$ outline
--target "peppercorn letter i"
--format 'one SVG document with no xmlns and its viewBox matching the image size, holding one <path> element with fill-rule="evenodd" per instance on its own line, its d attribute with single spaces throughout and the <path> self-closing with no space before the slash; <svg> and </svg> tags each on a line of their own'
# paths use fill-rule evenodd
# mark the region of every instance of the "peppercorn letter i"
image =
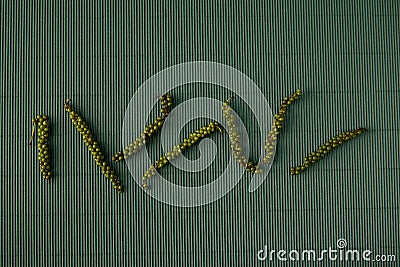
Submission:
<svg viewBox="0 0 400 267">
<path fill-rule="evenodd" d="M 30 145 L 32 144 L 32 140 L 34 135 L 35 129 L 36 124 L 38 124 L 38 137 L 37 141 L 38 147 L 38 152 L 39 152 L 38 156 L 40 164 L 40 170 L 43 176 L 47 180 L 49 180 L 52 174 L 50 167 L 50 157 L 48 141 L 49 135 L 49 127 L 48 116 L 39 115 L 33 120 L 33 126 L 32 133 L 29 144 Z"/>
</svg>

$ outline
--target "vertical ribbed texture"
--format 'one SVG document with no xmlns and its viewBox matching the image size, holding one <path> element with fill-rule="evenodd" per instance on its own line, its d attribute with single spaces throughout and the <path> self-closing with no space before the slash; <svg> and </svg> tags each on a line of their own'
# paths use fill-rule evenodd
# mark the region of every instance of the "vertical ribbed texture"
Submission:
<svg viewBox="0 0 400 267">
<path fill-rule="evenodd" d="M 346 238 L 349 248 L 371 250 L 375 253 L 394 253 L 399 258 L 399 203 L 400 85 L 399 74 L 400 6 L 398 1 L 331 1 L 330 5 L 316 1 L 258 1 L 224 3 L 219 1 L 153 2 L 143 1 L 1 1 L 0 82 L 2 141 L 0 200 L 1 247 L 0 266 L 141 266 L 158 266 L 169 261 L 177 266 L 258 266 L 257 253 L 265 245 L 272 249 L 323 249 L 336 246 L 336 239 Z M 304 94 L 288 110 L 274 164 L 266 181 L 255 193 L 246 192 L 250 178 L 248 174 L 230 193 L 214 203 L 198 208 L 176 208 L 159 203 L 145 194 L 133 180 L 123 164 L 113 164 L 125 187 L 125 194 L 117 194 L 95 163 L 63 108 L 64 99 L 72 97 L 72 104 L 92 128 L 108 159 L 121 148 L 121 129 L 125 110 L 136 89 L 150 76 L 171 65 L 194 60 L 217 61 L 245 72 L 262 90 L 275 112 L 282 98 L 301 88 Z M 370 132 L 342 146 L 299 176 L 289 176 L 289 167 L 299 164 L 305 155 L 339 132 L 365 126 Z M 38 114 L 48 115 L 51 129 L 50 145 L 54 175 L 50 183 L 41 178 L 35 141 L 33 147 L 28 146 L 32 118 Z M 176 183 L 197 185 L 212 180 L 212 175 L 223 171 L 227 160 L 221 159 L 203 174 L 186 174 L 168 166 L 161 172 Z M 225 100 L 230 94 L 225 90 L 207 90 L 199 86 L 192 86 L 198 94 Z M 259 140 L 259 134 L 249 129 L 255 124 L 248 109 L 238 110 L 239 104 L 234 104 L 240 116 L 245 119 L 253 140 Z M 219 157 L 229 154 L 227 137 L 215 135 L 213 139 L 221 142 Z M 194 96 L 179 88 L 172 93 L 179 103 Z M 148 147 L 158 156 L 160 152 L 155 142 Z M 189 182 L 193 178 L 203 182 Z"/>
</svg>

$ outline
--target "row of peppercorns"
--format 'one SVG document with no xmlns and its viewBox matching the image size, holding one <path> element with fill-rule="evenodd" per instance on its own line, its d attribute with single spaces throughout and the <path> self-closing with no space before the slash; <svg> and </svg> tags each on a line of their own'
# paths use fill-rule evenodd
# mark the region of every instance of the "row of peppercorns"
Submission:
<svg viewBox="0 0 400 267">
<path fill-rule="evenodd" d="M 356 137 L 362 133 L 368 131 L 364 128 L 359 128 L 353 131 L 346 131 L 339 134 L 330 139 L 323 145 L 319 146 L 317 150 L 312 152 L 305 157 L 303 162 L 300 166 L 292 167 L 290 169 L 290 174 L 294 175 L 298 174 L 308 168 L 313 164 L 324 157 L 327 154 L 335 148 L 343 143 Z"/>
<path fill-rule="evenodd" d="M 91 153 L 93 158 L 96 163 L 101 169 L 106 178 L 108 178 L 115 188 L 119 193 L 123 192 L 123 187 L 120 180 L 117 177 L 114 170 L 108 164 L 105 159 L 104 154 L 101 149 L 99 144 L 96 140 L 91 130 L 80 114 L 73 109 L 70 103 L 71 99 L 67 99 L 64 105 L 64 109 L 68 112 L 71 120 L 82 137 L 85 144 L 88 148 Z"/>
<path fill-rule="evenodd" d="M 52 175 L 50 164 L 50 157 L 48 140 L 49 140 L 49 120 L 48 116 L 44 115 L 45 116 L 39 115 L 32 120 L 34 126 L 32 132 L 31 139 L 29 143 L 31 145 L 35 130 L 35 126 L 38 125 L 37 135 L 38 157 L 40 166 L 40 170 L 44 179 L 49 180 Z"/>
<path fill-rule="evenodd" d="M 172 99 L 171 95 L 167 94 L 160 97 L 161 105 L 161 116 L 157 117 L 154 122 L 146 126 L 144 131 L 141 133 L 140 137 L 138 137 L 132 142 L 124 148 L 124 150 L 116 153 L 112 158 L 113 161 L 118 162 L 128 158 L 132 156 L 140 150 L 147 143 L 148 143 L 153 134 L 159 131 L 162 127 L 166 118 L 169 114 L 170 110 L 172 106 Z"/>
<path fill-rule="evenodd" d="M 243 167 L 248 171 L 254 173 L 260 173 L 263 171 L 258 164 L 248 160 L 244 154 L 243 149 L 241 145 L 241 137 L 237 129 L 235 122 L 235 117 L 232 109 L 228 103 L 232 100 L 232 96 L 224 102 L 222 106 L 223 116 L 226 120 L 230 139 L 230 146 L 233 153 L 234 159 Z"/>
<path fill-rule="evenodd" d="M 167 164 L 173 159 L 181 155 L 182 151 L 192 146 L 204 138 L 217 130 L 222 132 L 220 125 L 216 122 L 210 122 L 208 125 L 204 126 L 190 134 L 187 138 L 184 139 L 182 143 L 173 147 L 172 151 L 169 151 L 158 159 L 155 164 L 150 166 L 144 174 L 142 178 L 142 187 L 145 189 L 149 189 L 148 180 L 156 174 L 156 170 L 162 168 Z"/>
<path fill-rule="evenodd" d="M 280 129 L 283 127 L 282 124 L 285 119 L 285 115 L 287 111 L 287 107 L 291 104 L 296 100 L 298 99 L 301 94 L 302 93 L 300 89 L 299 89 L 289 97 L 284 98 L 282 102 L 278 113 L 274 115 L 274 120 L 272 125 L 272 129 L 269 133 L 265 142 L 265 147 L 266 155 L 263 159 L 264 164 L 271 164 L 276 146 L 277 139 L 280 132 Z"/>
</svg>

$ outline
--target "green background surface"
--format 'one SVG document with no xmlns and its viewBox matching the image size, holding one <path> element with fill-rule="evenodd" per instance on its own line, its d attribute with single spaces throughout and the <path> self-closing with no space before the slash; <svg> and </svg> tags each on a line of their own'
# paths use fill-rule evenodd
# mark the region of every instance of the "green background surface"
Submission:
<svg viewBox="0 0 400 267">
<path fill-rule="evenodd" d="M 329 4 L 322 1 L 244 1 L 186 2 L 108 1 L 4 1 L 0 2 L 1 54 L 1 152 L 0 219 L 1 265 L 45 266 L 72 265 L 158 266 L 170 264 L 197 266 L 252 266 L 268 264 L 257 260 L 257 252 L 266 245 L 272 249 L 325 249 L 336 246 L 336 239 L 346 238 L 349 249 L 372 250 L 374 254 L 395 254 L 400 261 L 399 240 L 399 143 L 400 82 L 399 77 L 400 4 L 394 1 L 333 1 Z M 275 161 L 265 183 L 254 194 L 247 191 L 251 177 L 247 174 L 230 193 L 212 204 L 195 208 L 170 207 L 146 195 L 133 180 L 124 164 L 113 164 L 125 186 L 125 193 L 119 195 L 100 172 L 63 109 L 65 98 L 72 98 L 74 106 L 90 124 L 109 158 L 121 145 L 121 132 L 125 109 L 134 93 L 143 82 L 162 69 L 176 64 L 197 60 L 214 61 L 234 67 L 249 76 L 262 90 L 273 110 L 277 110 L 281 99 L 300 87 L 304 92 L 299 101 L 290 108 L 280 140 Z M 38 114 L 49 114 L 52 134 L 50 140 L 54 176 L 49 184 L 40 177 L 36 148 L 28 146 L 32 118 Z M 344 130 L 354 129 L 363 126 L 370 132 L 348 143 L 299 176 L 289 176 L 289 167 L 300 163 L 306 154 L 330 137 Z M 193 176 L 205 183 L 212 180 L 211 174 L 224 169 L 224 159 L 216 160 L 212 169 Z M 226 91 L 205 90 L 200 86 L 193 85 L 197 92 L 223 100 L 229 95 Z M 177 182 L 191 175 L 168 167 L 162 173 Z M 185 90 L 172 92 L 177 102 L 193 97 Z M 221 146 L 220 158 L 229 153 L 228 146 Z M 251 115 L 237 110 L 244 119 Z M 258 135 L 250 130 L 256 141 Z"/>
</svg>

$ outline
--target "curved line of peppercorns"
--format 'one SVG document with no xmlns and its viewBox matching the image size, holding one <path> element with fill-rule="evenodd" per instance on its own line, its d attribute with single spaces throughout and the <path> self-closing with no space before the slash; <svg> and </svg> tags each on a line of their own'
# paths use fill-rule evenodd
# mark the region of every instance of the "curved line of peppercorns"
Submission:
<svg viewBox="0 0 400 267">
<path fill-rule="evenodd" d="M 114 170 L 108 165 L 98 143 L 93 135 L 93 134 L 89 127 L 82 117 L 76 111 L 72 109 L 72 107 L 70 103 L 71 99 L 67 99 L 64 105 L 64 109 L 68 112 L 71 120 L 82 137 L 86 146 L 87 146 L 91 153 L 93 158 L 98 166 L 100 166 L 101 169 L 106 178 L 108 178 L 113 185 L 117 192 L 122 193 L 123 191 L 123 187 L 120 180 L 117 177 Z"/>
<path fill-rule="evenodd" d="M 274 155 L 274 151 L 276 147 L 276 143 L 278 138 L 279 132 L 280 134 L 279 129 L 283 128 L 282 124 L 285 118 L 286 117 L 284 117 L 287 111 L 287 107 L 296 100 L 298 99 L 302 92 L 299 88 L 295 93 L 291 94 L 289 97 L 284 98 L 281 104 L 279 111 L 274 117 L 273 126 L 272 124 L 272 129 L 269 133 L 265 142 L 265 145 L 266 155 L 263 159 L 264 164 L 271 164 Z"/>
<path fill-rule="evenodd" d="M 350 140 L 356 137 L 362 133 L 368 131 L 364 128 L 359 128 L 353 131 L 346 131 L 339 134 L 330 139 L 324 144 L 318 147 L 318 150 L 311 152 L 308 156 L 304 158 L 304 162 L 300 166 L 292 167 L 290 169 L 290 175 L 294 175 L 298 174 L 308 168 L 322 158 L 332 150 L 346 141 Z"/>
<path fill-rule="evenodd" d="M 184 139 L 184 141 L 178 145 L 174 146 L 172 150 L 168 152 L 159 158 L 154 165 L 151 165 L 145 173 L 142 178 L 142 187 L 145 189 L 149 189 L 148 185 L 147 180 L 154 176 L 156 174 L 156 170 L 161 168 L 167 164 L 173 159 L 177 157 L 182 154 L 182 151 L 192 146 L 204 138 L 217 130 L 222 132 L 220 125 L 216 122 L 211 122 L 207 125 L 202 127 L 189 135 L 189 137 Z"/>
<path fill-rule="evenodd" d="M 222 106 L 223 116 L 227 122 L 228 131 L 230 139 L 230 146 L 233 153 L 234 159 L 243 167 L 248 171 L 257 174 L 263 171 L 259 164 L 248 160 L 243 153 L 243 149 L 241 145 L 241 137 L 237 129 L 235 122 L 235 118 L 233 114 L 232 109 L 229 105 L 230 100 L 231 102 L 232 96 L 224 102 Z"/>
<path fill-rule="evenodd" d="M 38 131 L 37 135 L 38 135 L 37 141 L 38 149 L 38 157 L 40 166 L 40 170 L 42 174 L 44 179 L 49 180 L 52 174 L 50 166 L 50 160 L 48 140 L 49 138 L 49 127 L 48 116 L 44 115 L 45 116 L 39 115 L 32 120 L 33 124 L 32 134 L 30 140 L 29 145 L 31 145 L 35 130 L 35 126 L 38 125 Z"/>
<path fill-rule="evenodd" d="M 172 99 L 171 95 L 167 94 L 160 97 L 161 105 L 161 116 L 157 117 L 153 123 L 146 126 L 144 131 L 140 137 L 135 138 L 135 140 L 125 147 L 123 151 L 117 152 L 112 158 L 113 161 L 118 162 L 128 158 L 132 156 L 136 153 L 148 142 L 152 135 L 161 129 L 166 118 L 169 114 L 172 106 Z"/>
</svg>

